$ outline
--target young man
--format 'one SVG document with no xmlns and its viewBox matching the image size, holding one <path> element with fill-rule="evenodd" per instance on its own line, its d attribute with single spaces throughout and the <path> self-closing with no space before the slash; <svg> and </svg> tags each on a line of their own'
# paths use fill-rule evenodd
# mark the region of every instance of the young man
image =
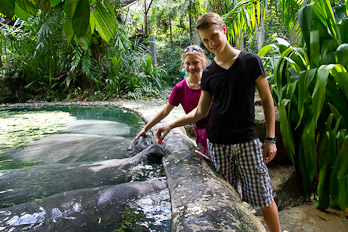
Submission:
<svg viewBox="0 0 348 232">
<path fill-rule="evenodd" d="M 200 37 L 207 49 L 214 53 L 215 57 L 211 64 L 204 70 L 201 83 L 202 91 L 198 106 L 184 117 L 168 125 L 158 128 L 156 135 L 161 141 L 173 128 L 192 123 L 206 116 L 211 106 L 211 117 L 207 129 L 207 133 L 209 141 L 208 147 L 210 156 L 216 169 L 239 193 L 243 200 L 262 208 L 264 218 L 271 232 L 280 230 L 278 209 L 272 195 L 272 186 L 266 165 L 274 158 L 277 150 L 275 143 L 275 119 L 274 104 L 261 60 L 256 54 L 244 52 L 233 48 L 228 42 L 226 35 L 226 26 L 220 16 L 214 13 L 206 13 L 198 19 L 196 28 Z M 254 101 L 255 83 L 260 95 L 266 121 L 266 139 L 263 144 L 259 141 L 254 121 Z"/>
</svg>

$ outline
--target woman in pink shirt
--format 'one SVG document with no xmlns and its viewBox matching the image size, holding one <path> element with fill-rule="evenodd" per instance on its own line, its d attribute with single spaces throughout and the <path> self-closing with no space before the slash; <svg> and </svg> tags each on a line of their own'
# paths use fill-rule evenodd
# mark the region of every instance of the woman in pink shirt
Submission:
<svg viewBox="0 0 348 232">
<path fill-rule="evenodd" d="M 202 74 L 207 61 L 204 52 L 200 47 L 195 45 L 191 45 L 183 50 L 182 61 L 185 69 L 188 74 L 186 78 L 175 85 L 173 89 L 167 104 L 151 121 L 147 123 L 134 139 L 135 140 L 146 133 L 150 129 L 168 115 L 174 107 L 181 104 L 186 114 L 196 108 L 201 94 L 201 90 L 200 86 Z M 207 151 L 207 137 L 205 128 L 209 120 L 209 116 L 195 123 L 194 124 L 194 128 L 196 137 L 196 141 L 197 145 L 201 150 L 204 155 Z"/>
</svg>

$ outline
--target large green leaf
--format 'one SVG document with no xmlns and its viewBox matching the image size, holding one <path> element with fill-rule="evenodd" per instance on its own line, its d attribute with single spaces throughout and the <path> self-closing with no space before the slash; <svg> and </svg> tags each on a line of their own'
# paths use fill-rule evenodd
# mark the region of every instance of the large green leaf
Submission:
<svg viewBox="0 0 348 232">
<path fill-rule="evenodd" d="M 315 86 L 312 97 L 313 98 L 312 102 L 312 106 L 313 120 L 316 124 L 317 122 L 322 110 L 326 96 L 326 87 L 328 78 L 330 71 L 337 65 L 323 65 L 318 68 L 317 76 Z"/>
<path fill-rule="evenodd" d="M 294 52 L 293 54 L 292 52 L 291 58 L 296 64 L 300 69 L 301 71 L 304 70 L 308 70 L 310 67 L 309 60 L 306 51 L 304 53 L 302 48 L 294 47 L 293 46 Z M 298 73 L 300 72 L 299 70 Z"/>
<path fill-rule="evenodd" d="M 304 115 L 303 131 L 301 137 L 299 153 L 300 169 L 302 173 L 302 177 L 304 188 L 305 194 L 310 194 L 312 191 L 312 182 L 315 175 L 315 172 L 317 168 L 317 155 L 315 139 L 315 133 L 316 123 L 312 119 L 310 112 L 305 112 Z"/>
<path fill-rule="evenodd" d="M 326 15 L 324 10 L 320 4 L 321 3 L 315 2 L 312 9 L 312 20 L 313 28 L 316 29 L 320 29 L 325 27 L 327 29 L 325 30 L 320 30 L 321 33 L 329 34 L 327 30 L 328 25 L 327 24 L 327 20 Z"/>
<path fill-rule="evenodd" d="M 281 120 L 280 121 L 280 130 L 282 135 L 282 139 L 288 155 L 293 165 L 295 164 L 294 160 L 295 148 L 291 126 L 286 108 L 290 101 L 285 99 L 284 98 L 278 106 Z"/>
<path fill-rule="evenodd" d="M 326 123 L 324 131 L 321 133 L 318 154 L 318 161 L 319 179 L 317 192 L 319 197 L 319 201 L 315 206 L 320 209 L 325 209 L 329 207 L 330 203 L 330 190 L 328 187 L 330 184 L 330 178 L 333 166 L 337 156 L 336 139 L 341 117 L 337 121 L 333 130 L 332 127 L 334 115 L 330 114 Z"/>
<path fill-rule="evenodd" d="M 70 43 L 70 42 L 74 35 L 74 32 L 72 26 L 72 21 L 70 19 L 66 19 L 64 25 L 63 24 L 64 34 L 65 32 L 67 42 Z"/>
<path fill-rule="evenodd" d="M 298 12 L 298 18 L 303 36 L 304 40 L 306 43 L 308 49 L 309 49 L 310 43 L 311 22 L 311 17 L 312 9 L 314 4 L 308 4 L 301 8 Z"/>
<path fill-rule="evenodd" d="M 336 160 L 333 166 L 332 171 L 330 178 L 330 183 L 329 187 L 331 195 L 332 206 L 336 206 L 338 205 L 339 193 L 339 186 L 337 177 L 337 173 L 342 161 L 342 152 L 344 152 L 344 144 L 348 142 L 347 130 L 340 130 L 337 135 L 338 140 L 337 147 L 339 152 L 338 152 Z M 348 152 L 344 153 L 347 154 L 347 153 Z"/>
<path fill-rule="evenodd" d="M 89 28 L 90 24 L 89 25 L 90 14 L 90 10 L 89 1 L 87 0 L 79 0 L 79 1 L 72 19 L 72 25 L 74 32 L 76 35 L 79 38 L 85 35 L 88 28 Z"/>
<path fill-rule="evenodd" d="M 338 72 L 340 73 L 333 74 L 335 80 L 338 85 L 344 94 L 346 98 L 347 102 L 348 100 L 348 73 L 346 72 Z"/>
<path fill-rule="evenodd" d="M 94 24 L 95 24 L 97 29 L 99 34 L 104 41 L 108 42 L 111 38 L 111 36 L 109 34 L 105 33 L 104 32 L 102 29 L 98 29 L 98 28 L 102 28 L 101 27 L 98 23 L 95 16 L 95 13 L 91 12 L 91 20 L 93 19 Z"/>
<path fill-rule="evenodd" d="M 53 7 L 57 6 L 61 1 L 62 0 L 50 0 L 50 6 Z"/>
<path fill-rule="evenodd" d="M 115 10 L 113 6 L 112 6 L 108 0 L 104 0 L 104 3 L 108 10 L 114 19 L 115 18 L 116 18 Z"/>
<path fill-rule="evenodd" d="M 65 1 L 65 5 L 64 9 L 67 16 L 67 18 L 72 20 L 75 13 L 75 11 L 79 3 L 79 0 L 67 0 Z"/>
<path fill-rule="evenodd" d="M 98 32 L 105 41 L 107 42 L 112 38 L 114 38 L 116 33 L 117 29 L 116 23 L 114 19 L 110 17 L 110 16 L 100 2 L 96 2 L 96 9 L 94 13 L 95 18 L 95 22 L 97 27 Z"/>
<path fill-rule="evenodd" d="M 296 52 L 297 53 L 299 58 L 301 58 L 302 62 L 304 66 L 303 70 L 304 69 L 305 69 L 309 70 L 310 68 L 309 59 L 307 51 L 307 49 L 303 48 L 299 47 L 301 48 L 295 47 L 297 48 L 294 48 Z"/>
<path fill-rule="evenodd" d="M 292 52 L 291 57 L 284 57 L 284 58 L 288 63 L 289 67 L 288 70 L 289 71 L 292 78 L 293 78 L 298 75 L 299 72 L 301 72 L 301 69 L 299 65 L 292 59 L 293 57 L 297 58 L 297 56 L 294 56 L 294 52 L 293 54 Z"/>
<path fill-rule="evenodd" d="M 17 16 L 22 20 L 27 20 L 29 18 L 29 14 L 28 12 L 23 10 L 20 6 L 16 4 L 14 12 L 16 16 Z"/>
<path fill-rule="evenodd" d="M 277 45 L 281 53 L 282 53 L 287 49 L 290 47 L 290 43 L 284 39 L 279 37 L 275 37 L 274 40 L 277 41 L 278 44 Z"/>
<path fill-rule="evenodd" d="M 348 207 L 348 136 L 346 136 L 344 143 L 341 148 L 336 161 L 335 170 L 337 167 L 337 174 L 338 194 L 338 198 L 337 202 L 340 208 L 343 209 L 347 209 Z"/>
<path fill-rule="evenodd" d="M 330 173 L 329 169 L 328 164 L 323 164 L 325 165 L 321 167 L 319 171 L 318 185 L 317 192 L 319 198 L 319 202 L 316 202 L 315 204 L 316 208 L 321 209 L 326 209 L 329 207 L 330 203 L 330 193 L 329 188 L 326 187 L 329 186 L 330 182 L 329 176 L 328 176 Z M 323 142 L 323 147 L 325 148 L 327 138 L 325 136 L 325 142 Z"/>
<path fill-rule="evenodd" d="M 311 66 L 312 68 L 319 67 L 320 49 L 319 34 L 319 30 L 315 30 L 310 32 L 310 56 Z"/>
<path fill-rule="evenodd" d="M 95 18 L 93 13 L 91 10 L 90 15 L 89 25 L 90 24 L 91 35 L 93 35 L 95 28 Z"/>
<path fill-rule="evenodd" d="M 31 1 L 25 0 L 16 0 L 16 4 L 18 4 L 20 8 L 24 10 L 30 14 L 36 16 L 37 12 L 37 8 Z"/>
<path fill-rule="evenodd" d="M 0 0 L 1 7 L 0 8 L 0 12 L 6 16 L 10 18 L 12 18 L 14 13 L 15 5 L 15 1 L 11 0 Z"/>
<path fill-rule="evenodd" d="M 90 47 L 92 40 L 92 34 L 90 29 L 89 31 L 89 27 L 86 31 L 86 33 L 81 37 L 79 37 L 79 43 L 84 50 L 86 50 Z"/>
<path fill-rule="evenodd" d="M 333 38 L 334 39 L 336 40 L 337 44 L 339 44 L 339 40 L 337 31 L 336 24 L 332 9 L 331 5 L 329 1 L 330 0 L 320 0 L 320 4 L 322 8 L 326 18 L 328 27 L 330 31 Z"/>
<path fill-rule="evenodd" d="M 337 59 L 337 63 L 341 64 L 343 66 L 347 69 L 348 69 L 348 44 L 342 44 L 337 48 L 336 53 Z M 348 35 L 348 30 L 347 32 L 347 37 Z"/>
<path fill-rule="evenodd" d="M 338 27 L 340 42 L 343 43 L 348 43 L 348 18 L 345 18 L 338 22 Z M 346 5 L 348 5 L 347 3 Z"/>
<path fill-rule="evenodd" d="M 329 78 L 327 85 L 327 94 L 328 100 L 327 98 L 327 103 L 332 113 L 334 113 L 336 120 L 341 116 L 342 116 L 342 118 L 341 122 L 342 128 L 347 128 L 348 130 L 348 109 L 347 104 L 348 106 L 348 101 L 344 94 L 343 93 L 342 89 L 340 89 L 338 83 L 337 85 L 336 81 L 332 80 L 334 78 Z"/>
<path fill-rule="evenodd" d="M 322 64 L 331 64 L 336 63 L 336 54 L 335 54 L 337 47 L 337 45 L 335 41 L 331 39 L 325 39 L 321 44 L 321 49 L 319 63 Z"/>
<path fill-rule="evenodd" d="M 313 69 L 306 71 L 302 71 L 299 76 L 298 91 L 298 106 L 297 106 L 300 119 L 299 120 L 295 129 L 297 129 L 301 123 L 302 122 L 302 118 L 304 113 L 305 103 L 310 104 L 312 103 L 311 99 L 312 101 L 311 95 L 309 91 L 309 87 L 313 80 L 315 76 L 317 69 Z"/>
<path fill-rule="evenodd" d="M 279 59 L 278 63 L 275 70 L 274 71 L 274 78 L 277 85 L 277 89 L 278 89 L 277 93 L 279 101 L 281 101 L 283 97 L 283 75 L 284 68 L 288 67 L 285 64 L 287 60 L 286 58 L 291 56 L 291 53 L 295 52 L 291 46 L 284 51 Z"/>
</svg>

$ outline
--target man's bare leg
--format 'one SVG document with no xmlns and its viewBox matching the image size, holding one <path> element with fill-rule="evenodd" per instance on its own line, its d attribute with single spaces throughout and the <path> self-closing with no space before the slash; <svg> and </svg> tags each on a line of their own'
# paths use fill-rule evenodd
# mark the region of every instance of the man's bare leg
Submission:
<svg viewBox="0 0 348 232">
<path fill-rule="evenodd" d="M 264 219 L 268 227 L 271 232 L 279 232 L 281 231 L 279 218 L 278 209 L 276 204 L 274 200 L 270 205 L 266 207 L 262 207 L 262 211 Z"/>
</svg>

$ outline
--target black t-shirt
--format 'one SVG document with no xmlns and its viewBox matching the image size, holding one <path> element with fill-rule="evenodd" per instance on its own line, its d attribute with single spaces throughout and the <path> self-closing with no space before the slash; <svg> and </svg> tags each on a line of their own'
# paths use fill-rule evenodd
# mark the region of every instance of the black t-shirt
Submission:
<svg viewBox="0 0 348 232">
<path fill-rule="evenodd" d="M 255 114 L 254 106 L 255 80 L 261 75 L 265 76 L 264 68 L 261 59 L 255 54 L 242 51 L 239 55 L 234 64 L 227 70 L 221 67 L 214 61 L 204 70 L 201 83 L 201 89 L 207 91 L 212 94 L 213 100 L 210 120 L 207 127 L 207 133 L 209 141 L 213 143 L 224 144 L 236 144 L 250 141 L 258 137 L 254 122 Z"/>
</svg>

